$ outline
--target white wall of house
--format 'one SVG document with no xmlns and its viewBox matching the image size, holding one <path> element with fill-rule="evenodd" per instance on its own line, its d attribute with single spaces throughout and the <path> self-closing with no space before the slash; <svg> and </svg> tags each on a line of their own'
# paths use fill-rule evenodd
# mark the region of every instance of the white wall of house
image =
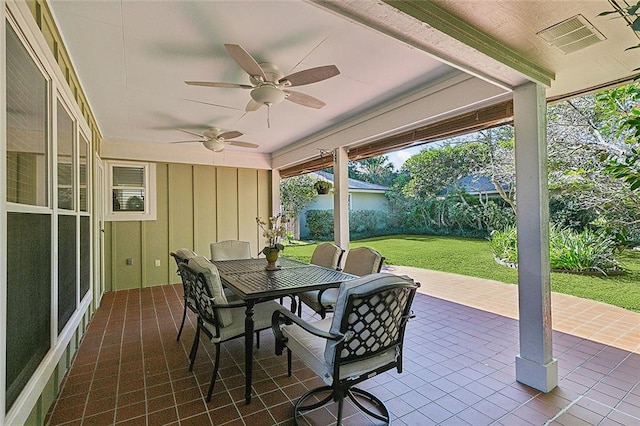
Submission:
<svg viewBox="0 0 640 426">
<path fill-rule="evenodd" d="M 388 202 L 384 193 L 376 192 L 369 192 L 351 191 L 351 203 L 350 210 L 373 210 L 388 211 Z"/>
<path fill-rule="evenodd" d="M 383 191 L 366 191 L 350 190 L 349 195 L 350 211 L 359 210 L 369 210 L 388 211 L 388 201 Z M 331 191 L 329 194 L 322 195 L 318 195 L 313 202 L 307 209 L 301 213 L 299 220 L 300 238 L 305 238 L 309 235 L 309 230 L 306 224 L 306 210 L 333 210 L 334 195 Z"/>
</svg>

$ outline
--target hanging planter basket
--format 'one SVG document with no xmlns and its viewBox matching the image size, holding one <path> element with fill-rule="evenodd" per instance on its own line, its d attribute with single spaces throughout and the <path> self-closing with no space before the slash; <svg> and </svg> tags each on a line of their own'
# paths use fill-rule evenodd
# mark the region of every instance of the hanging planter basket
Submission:
<svg viewBox="0 0 640 426">
<path fill-rule="evenodd" d="M 317 181 L 314 185 L 314 187 L 319 195 L 321 195 L 328 194 L 332 186 L 333 185 L 329 182 L 325 181 Z"/>
</svg>

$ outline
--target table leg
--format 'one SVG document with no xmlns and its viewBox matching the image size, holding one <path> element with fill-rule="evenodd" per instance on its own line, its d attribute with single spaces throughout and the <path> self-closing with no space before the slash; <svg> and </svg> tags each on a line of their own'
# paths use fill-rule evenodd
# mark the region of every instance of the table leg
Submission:
<svg viewBox="0 0 640 426">
<path fill-rule="evenodd" d="M 253 345 L 254 323 L 253 315 L 254 315 L 254 301 L 247 301 L 247 305 L 245 313 L 246 317 L 245 318 L 245 400 L 246 404 L 250 404 L 252 391 L 252 378 L 253 356 Z"/>
</svg>

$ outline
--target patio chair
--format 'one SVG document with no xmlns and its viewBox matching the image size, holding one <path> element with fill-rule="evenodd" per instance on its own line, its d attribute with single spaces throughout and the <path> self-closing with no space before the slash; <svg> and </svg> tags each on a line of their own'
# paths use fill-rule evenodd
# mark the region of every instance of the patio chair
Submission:
<svg viewBox="0 0 640 426">
<path fill-rule="evenodd" d="M 348 251 L 346 257 L 343 272 L 358 276 L 365 276 L 371 274 L 380 272 L 383 263 L 385 259 L 379 252 L 368 247 L 357 247 Z M 308 292 L 301 296 L 300 300 L 309 306 L 323 318 L 325 318 L 327 313 L 332 311 L 338 296 L 338 288 L 329 288 L 324 290 Z M 300 303 L 298 309 L 298 316 L 301 316 L 301 309 L 302 303 Z"/>
<path fill-rule="evenodd" d="M 183 248 L 169 254 L 175 259 L 178 270 L 177 272 L 181 277 L 183 288 L 183 302 L 184 302 L 182 318 L 176 341 L 180 340 L 181 335 L 184 325 L 188 309 L 197 314 L 197 310 L 195 305 L 195 301 L 192 296 L 190 291 L 187 287 L 185 281 L 180 273 L 179 266 L 180 262 L 185 262 L 198 255 L 190 249 Z"/>
<path fill-rule="evenodd" d="M 251 252 L 250 243 L 248 242 L 236 240 L 228 240 L 224 241 L 210 243 L 211 259 L 213 261 L 247 259 L 251 259 Z"/>
<path fill-rule="evenodd" d="M 291 376 L 291 352 L 295 353 L 312 371 L 325 381 L 326 385 L 308 391 L 299 398 L 294 407 L 294 424 L 298 425 L 298 416 L 309 410 L 313 410 L 333 401 L 338 402 L 337 425 L 341 424 L 344 398 L 348 397 L 358 408 L 374 418 L 390 424 L 389 413 L 383 402 L 371 393 L 355 387 L 358 383 L 393 368 L 402 373 L 403 342 L 405 327 L 410 315 L 412 301 L 419 284 L 408 278 L 384 273 L 377 273 L 343 283 L 340 287 L 333 317 L 309 323 L 283 308 L 273 313 L 272 326 L 276 340 L 276 354 L 280 355 L 286 346 L 287 352 L 288 375 Z M 303 405 L 309 400 L 309 405 Z"/>
<path fill-rule="evenodd" d="M 245 335 L 245 313 L 246 303 L 242 301 L 228 302 L 223 290 L 217 268 L 203 256 L 197 256 L 184 263 L 179 264 L 181 274 L 192 290 L 198 314 L 197 329 L 189 356 L 190 360 L 189 371 L 192 371 L 199 345 L 200 333 L 204 333 L 216 347 L 214 366 L 206 401 L 210 403 L 218 372 L 220 360 L 221 343 Z M 254 322 L 254 330 L 262 330 L 270 327 L 273 312 L 282 306 L 273 301 L 266 301 L 255 305 Z"/>
<path fill-rule="evenodd" d="M 326 242 L 318 245 L 313 252 L 310 263 L 320 266 L 332 269 L 340 270 L 341 260 L 344 253 L 343 249 L 336 245 L 331 243 Z M 299 295 L 298 308 L 298 316 L 302 316 L 302 302 L 310 306 L 315 310 L 320 308 L 318 302 L 319 289 L 314 291 L 304 292 Z"/>
</svg>

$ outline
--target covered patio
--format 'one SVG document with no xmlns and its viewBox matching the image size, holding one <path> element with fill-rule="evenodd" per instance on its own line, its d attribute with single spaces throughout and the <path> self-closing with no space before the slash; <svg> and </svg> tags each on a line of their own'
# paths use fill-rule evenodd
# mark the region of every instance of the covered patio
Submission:
<svg viewBox="0 0 640 426">
<path fill-rule="evenodd" d="M 555 331 L 549 271 L 547 161 L 545 115 L 547 104 L 631 81 L 639 50 L 623 51 L 637 42 L 634 32 L 618 21 L 597 16 L 618 3 L 614 1 L 363 1 L 104 1 L 3 0 L 0 15 L 1 67 L 7 76 L 0 81 L 0 175 L 0 258 L 0 341 L 6 349 L 0 354 L 0 410 L 8 424 L 41 424 L 52 406 L 51 423 L 120 422 L 154 424 L 162 418 L 175 423 L 228 420 L 230 424 L 287 422 L 290 403 L 313 379 L 300 364 L 293 379 L 282 378 L 282 360 L 274 358 L 268 338 L 258 354 L 260 381 L 256 381 L 256 404 L 238 404 L 243 371 L 235 361 L 240 342 L 226 346 L 225 368 L 212 411 L 202 401 L 201 390 L 211 362 L 202 350 L 194 376 L 186 372 L 185 357 L 194 322 L 179 345 L 174 336 L 182 301 L 170 252 L 184 246 L 206 256 L 211 241 L 248 240 L 255 255 L 264 247 L 264 239 L 254 220 L 280 211 L 279 179 L 333 166 L 335 243 L 349 249 L 348 162 L 512 122 L 515 129 L 515 165 L 518 187 L 519 285 L 508 292 L 510 312 L 496 312 L 473 301 L 448 300 L 438 293 L 420 295 L 414 307 L 419 316 L 409 327 L 405 373 L 399 378 L 387 373 L 370 382 L 389 404 L 399 424 L 510 422 L 511 418 L 537 424 L 596 413 L 585 422 L 627 422 L 638 417 L 637 327 L 621 335 L 568 304 L 567 328 Z M 255 96 L 267 85 L 279 96 L 260 103 Z M 300 72 L 321 68 L 318 72 L 299 80 Z M 292 84 L 304 86 L 298 94 L 290 90 Z M 432 277 L 414 277 L 429 286 Z M 322 411 L 318 423 L 331 423 Z"/>
<path fill-rule="evenodd" d="M 554 350 L 560 366 L 558 387 L 547 395 L 515 381 L 515 357 L 518 353 L 518 332 L 516 286 L 458 275 L 412 268 L 390 267 L 391 272 L 410 275 L 423 284 L 412 306 L 416 316 L 409 324 L 405 341 L 404 373 L 388 372 L 364 382 L 365 387 L 383 399 L 391 411 L 394 425 L 630 425 L 640 423 L 640 315 L 600 303 L 559 294 L 554 294 Z M 193 315 L 179 344 L 175 338 L 182 310 L 181 285 L 107 293 L 89 328 L 57 400 L 48 416 L 51 425 L 99 424 L 148 425 L 164 424 L 189 425 L 290 425 L 294 401 L 308 389 L 318 386 L 320 380 L 295 358 L 292 378 L 286 376 L 286 356 L 274 356 L 272 333 L 264 331 L 260 350 L 256 350 L 254 398 L 250 405 L 245 405 L 242 355 L 244 350 L 241 339 L 224 344 L 220 376 L 212 401 L 208 404 L 203 400 L 209 383 L 214 347 L 204 342 L 193 373 L 189 372 L 187 356 L 194 333 Z M 310 425 L 334 425 L 335 417 L 327 409 L 321 408 L 307 415 Z M 351 407 L 344 424 L 354 425 L 374 424 Z"/>
</svg>

